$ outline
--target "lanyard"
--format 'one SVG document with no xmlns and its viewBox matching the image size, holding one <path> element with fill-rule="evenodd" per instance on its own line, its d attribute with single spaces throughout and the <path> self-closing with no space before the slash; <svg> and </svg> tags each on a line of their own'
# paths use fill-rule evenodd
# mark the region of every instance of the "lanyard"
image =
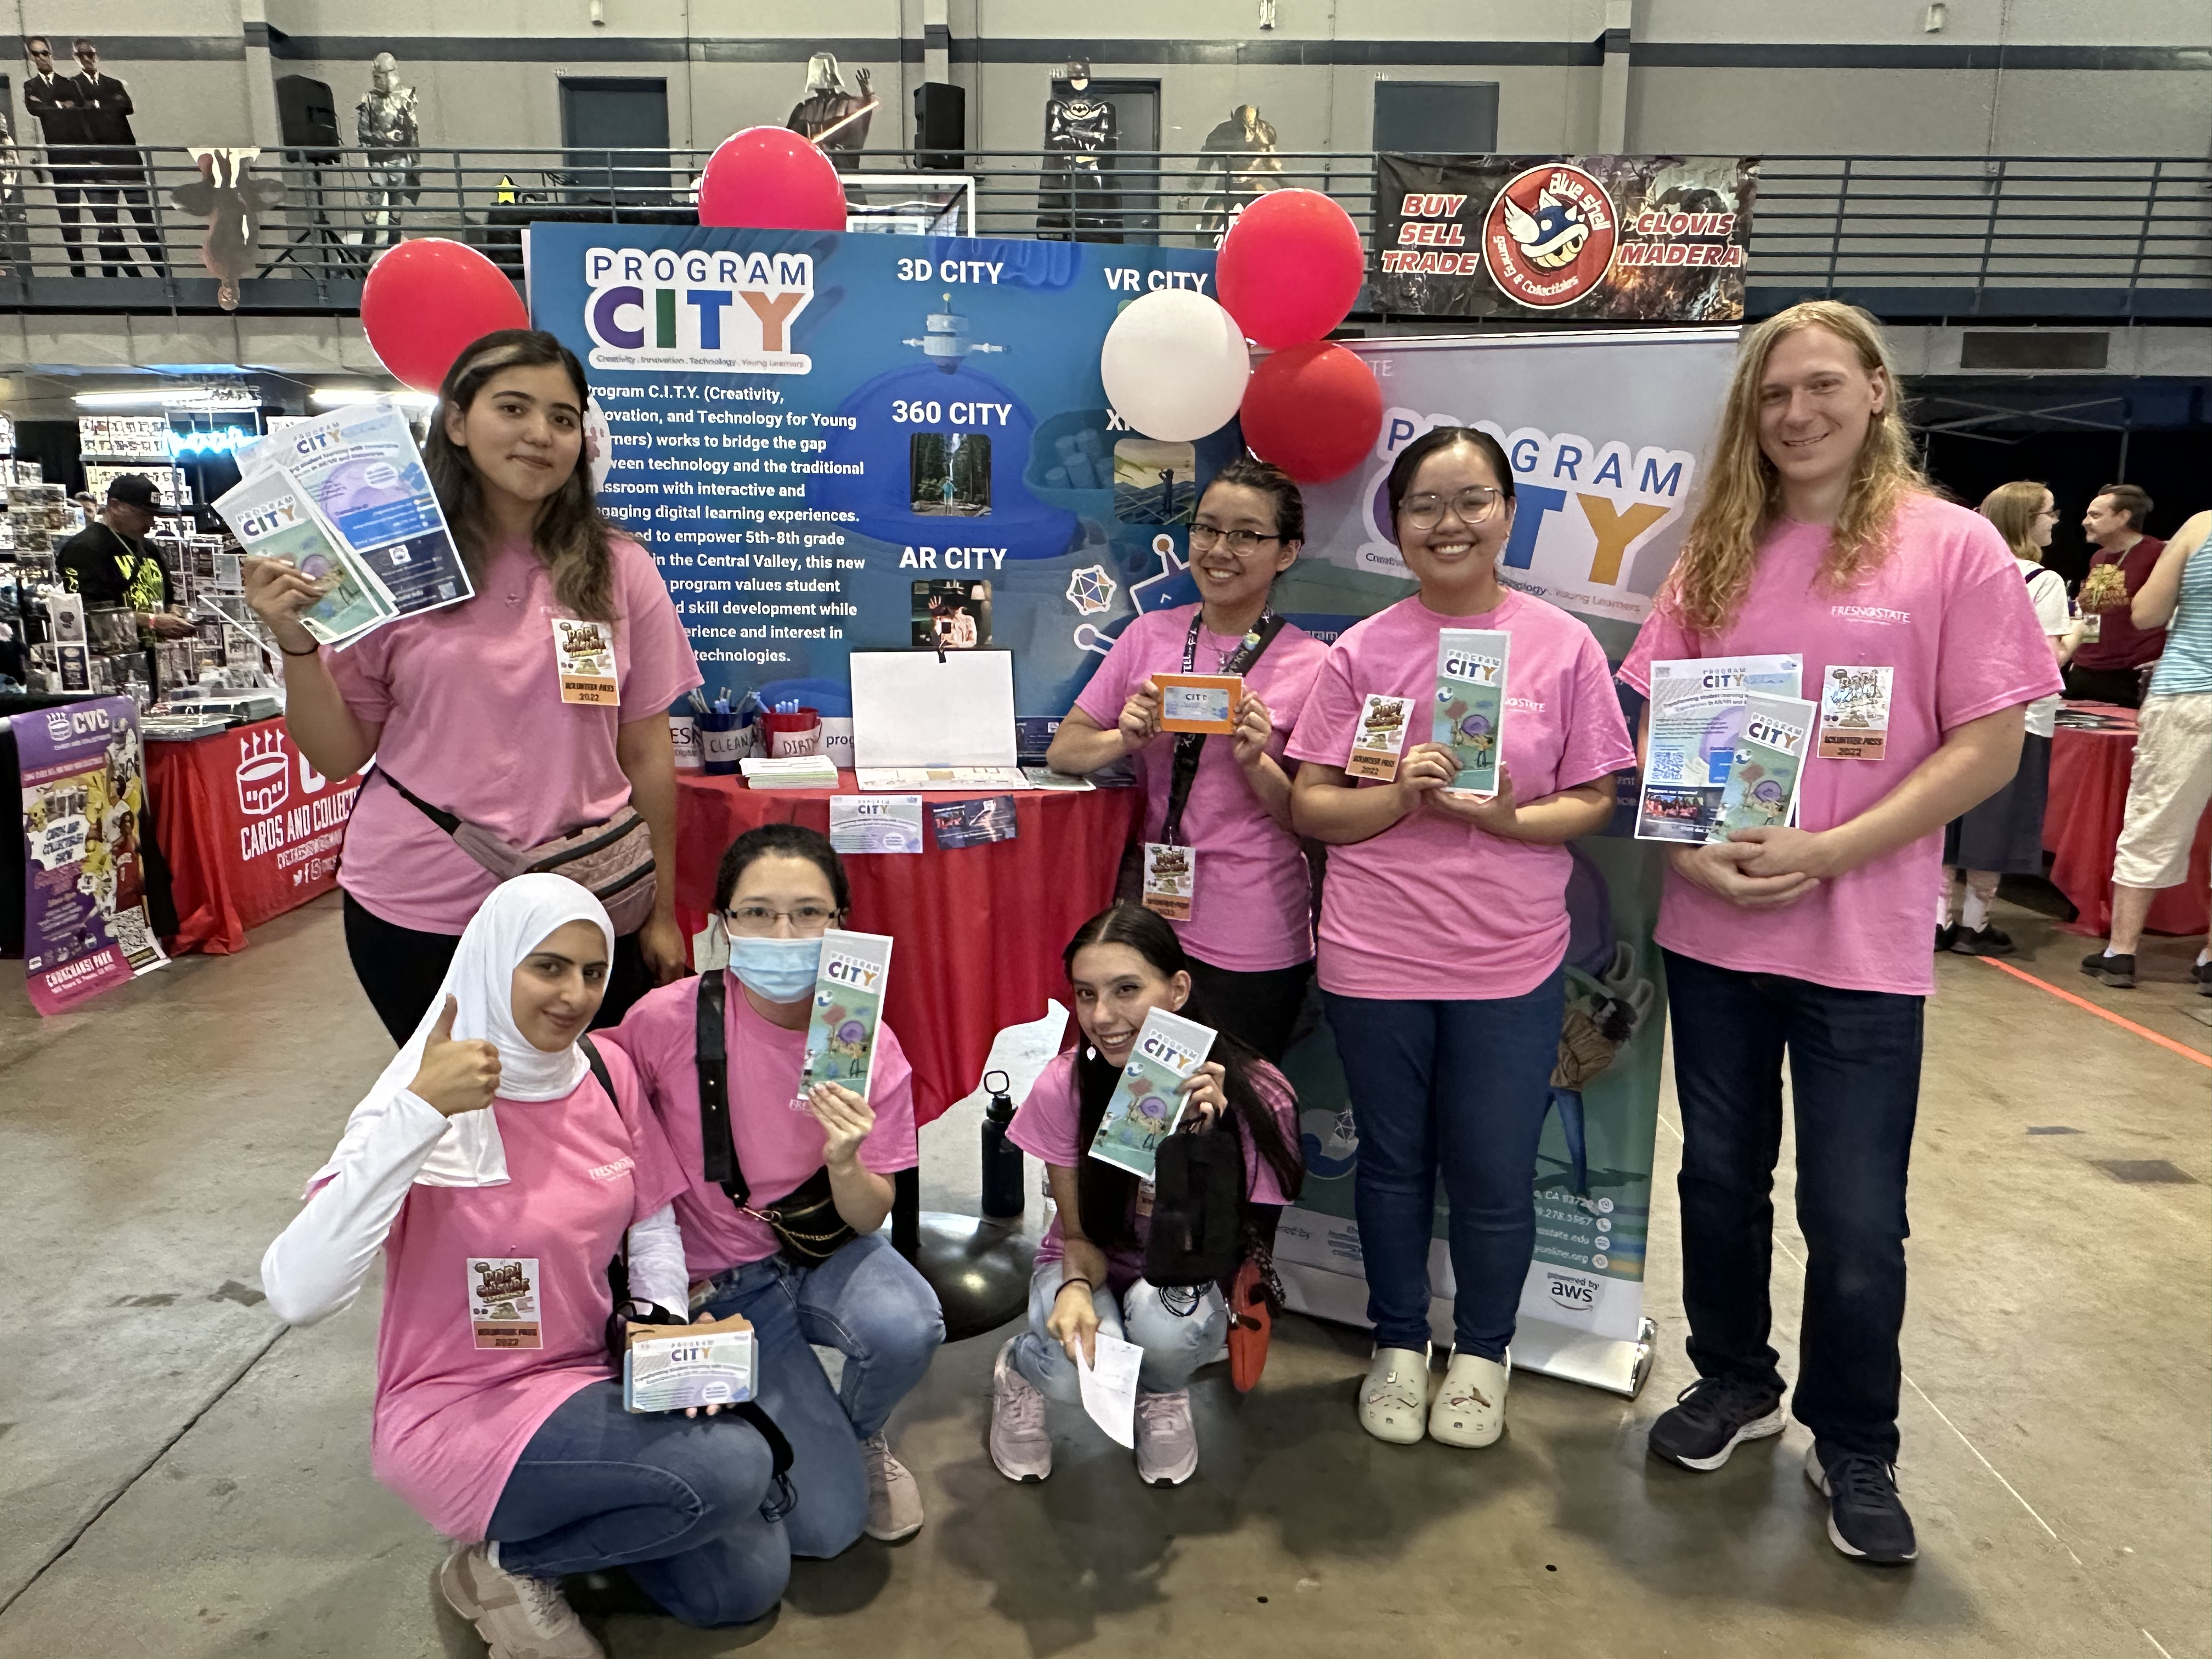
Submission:
<svg viewBox="0 0 2212 1659">
<path fill-rule="evenodd" d="M 1160 835 L 1164 844 L 1178 844 L 1182 815 L 1199 766 L 1207 734 L 1187 732 L 1177 736 L 1166 813 Z M 1283 627 L 1285 619 L 1267 606 L 1232 653 L 1218 667 L 1221 674 L 1243 676 L 1255 663 Z M 1184 647 L 1182 672 L 1189 673 L 1194 671 L 1197 647 L 1203 621 L 1202 605 L 1193 617 Z"/>
</svg>

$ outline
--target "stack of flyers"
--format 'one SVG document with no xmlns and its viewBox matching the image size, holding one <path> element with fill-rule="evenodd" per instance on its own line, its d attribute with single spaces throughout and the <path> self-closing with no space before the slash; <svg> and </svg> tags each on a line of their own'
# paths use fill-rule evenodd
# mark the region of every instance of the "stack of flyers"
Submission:
<svg viewBox="0 0 2212 1659">
<path fill-rule="evenodd" d="M 1455 749 L 1460 767 L 1448 790 L 1486 798 L 1496 794 L 1510 635 L 1503 631 L 1446 629 L 1439 634 L 1437 696 L 1431 741 Z"/>
<path fill-rule="evenodd" d="M 1635 834 L 1639 838 L 1691 843 L 1705 842 L 1719 815 L 1722 799 L 1746 720 L 1746 699 L 1751 693 L 1795 699 L 1800 692 L 1802 658 L 1788 655 L 1725 657 L 1657 662 L 1651 664 L 1648 734 Z"/>
<path fill-rule="evenodd" d="M 474 592 L 401 409 L 388 398 L 349 406 L 262 439 L 240 455 L 244 477 L 279 471 L 288 477 L 335 532 L 337 538 L 380 582 L 399 616 L 408 616 L 468 599 Z"/>
<path fill-rule="evenodd" d="M 1178 1125 L 1185 1103 L 1181 1085 L 1206 1060 L 1217 1036 L 1214 1030 L 1156 1007 L 1147 1014 L 1089 1150 L 1089 1155 L 1150 1181 L 1154 1177 L 1158 1146 Z"/>
<path fill-rule="evenodd" d="M 793 1106 L 803 1106 L 805 1092 L 817 1083 L 837 1082 L 866 1099 L 869 1091 L 893 939 L 889 937 L 831 929 L 823 937 L 814 1002 L 807 1030 L 799 1095 Z"/>
<path fill-rule="evenodd" d="M 214 503 L 249 556 L 278 558 L 292 564 L 311 579 L 331 583 L 326 596 L 300 615 L 302 624 L 318 641 L 340 649 L 399 613 L 378 577 L 349 552 L 311 502 L 283 471 L 271 470 L 250 476 Z"/>
<path fill-rule="evenodd" d="M 1791 818 L 1816 712 L 1814 703 L 1799 698 L 1770 696 L 1754 693 L 1747 696 L 1742 733 L 1736 745 L 1717 820 L 1705 838 L 1711 842 L 1726 842 L 1735 830 L 1784 827 Z"/>
</svg>

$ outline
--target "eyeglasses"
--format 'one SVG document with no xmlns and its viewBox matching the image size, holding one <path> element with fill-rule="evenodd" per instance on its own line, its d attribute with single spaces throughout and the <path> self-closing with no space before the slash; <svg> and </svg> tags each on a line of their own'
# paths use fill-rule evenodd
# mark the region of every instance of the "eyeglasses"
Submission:
<svg viewBox="0 0 2212 1659">
<path fill-rule="evenodd" d="M 1224 543 L 1232 555 L 1240 559 L 1250 556 L 1262 542 L 1280 542 L 1284 538 L 1279 535 L 1264 535 L 1247 530 L 1227 531 L 1202 522 L 1193 524 L 1189 534 L 1190 546 L 1194 552 L 1211 550 L 1218 543 Z"/>
<path fill-rule="evenodd" d="M 1448 500 L 1432 492 L 1407 496 L 1401 501 L 1400 514 L 1413 527 L 1425 530 L 1434 527 L 1441 522 L 1448 507 L 1465 524 L 1473 525 L 1489 518 L 1503 498 L 1503 491 L 1494 488 L 1475 485 L 1461 490 Z"/>
<path fill-rule="evenodd" d="M 777 922 L 787 920 L 794 934 L 803 937 L 821 936 L 835 921 L 838 913 L 832 908 L 817 903 L 803 903 L 787 910 L 778 910 L 764 903 L 745 902 L 724 913 L 726 925 L 732 933 L 750 936 L 765 936 L 774 933 Z"/>
</svg>

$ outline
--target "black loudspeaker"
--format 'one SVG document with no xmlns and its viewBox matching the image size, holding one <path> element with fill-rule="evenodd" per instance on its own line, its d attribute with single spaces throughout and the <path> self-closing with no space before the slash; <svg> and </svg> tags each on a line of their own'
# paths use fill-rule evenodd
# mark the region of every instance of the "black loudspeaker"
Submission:
<svg viewBox="0 0 2212 1659">
<path fill-rule="evenodd" d="M 275 82 L 283 142 L 291 158 L 322 165 L 337 164 L 343 144 L 332 93 L 328 84 L 307 76 L 295 75 L 277 77 Z"/>
<path fill-rule="evenodd" d="M 917 167 L 958 172 L 964 163 L 965 122 L 965 88 L 951 83 L 926 82 L 915 88 L 914 97 L 915 121 L 915 149 L 918 151 Z"/>
</svg>

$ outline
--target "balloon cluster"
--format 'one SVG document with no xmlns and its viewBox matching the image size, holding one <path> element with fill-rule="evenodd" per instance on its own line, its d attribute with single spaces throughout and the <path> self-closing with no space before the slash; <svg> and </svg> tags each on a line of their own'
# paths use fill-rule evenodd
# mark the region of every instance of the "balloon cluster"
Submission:
<svg viewBox="0 0 2212 1659">
<path fill-rule="evenodd" d="M 1146 295 L 1124 308 L 1109 330 L 1102 353 L 1102 377 L 1114 409 L 1134 430 L 1161 440 L 1191 440 L 1206 435 L 1238 414 L 1246 446 L 1302 482 L 1316 483 L 1340 476 L 1358 463 L 1380 430 L 1382 401 L 1374 374 L 1356 355 L 1324 337 L 1349 314 L 1364 275 L 1364 252 L 1358 230 L 1341 207 L 1317 191 L 1286 190 L 1265 194 L 1244 210 L 1224 238 L 1217 263 L 1218 302 L 1186 289 L 1168 289 Z M 1271 350 L 1255 370 L 1250 368 L 1247 338 Z"/>
</svg>

